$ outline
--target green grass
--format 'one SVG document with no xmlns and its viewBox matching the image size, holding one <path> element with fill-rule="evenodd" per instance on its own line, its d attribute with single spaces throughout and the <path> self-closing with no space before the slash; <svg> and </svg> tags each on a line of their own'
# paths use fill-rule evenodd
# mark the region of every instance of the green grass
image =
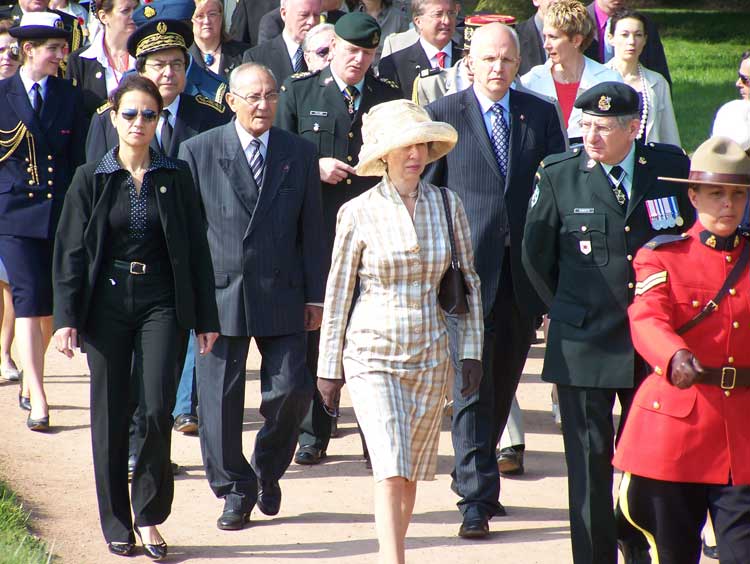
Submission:
<svg viewBox="0 0 750 564">
<path fill-rule="evenodd" d="M 0 483 L 0 564 L 47 564 L 51 559 L 48 550 L 43 542 L 30 534 L 27 525 L 29 514 L 20 505 L 17 499 L 2 481 Z"/>
<path fill-rule="evenodd" d="M 658 23 L 673 81 L 673 101 L 683 147 L 690 153 L 709 136 L 716 111 L 724 103 L 739 96 L 734 85 L 740 54 L 750 48 L 750 37 L 747 33 L 750 13 L 708 11 L 657 9 L 645 11 Z"/>
</svg>

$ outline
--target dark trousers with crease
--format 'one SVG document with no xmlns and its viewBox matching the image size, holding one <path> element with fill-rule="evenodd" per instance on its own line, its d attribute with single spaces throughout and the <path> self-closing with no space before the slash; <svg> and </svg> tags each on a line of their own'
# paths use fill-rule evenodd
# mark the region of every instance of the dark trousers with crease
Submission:
<svg viewBox="0 0 750 564">
<path fill-rule="evenodd" d="M 174 302 L 174 284 L 171 274 L 135 276 L 121 270 L 112 269 L 103 272 L 97 284 L 85 333 L 87 359 L 91 374 L 91 427 L 95 477 L 101 524 L 106 542 L 132 542 L 131 501 L 128 490 L 128 429 L 134 407 L 129 400 L 133 378 L 137 382 L 139 403 L 144 413 L 144 432 L 137 449 L 138 460 L 132 479 L 132 509 L 137 526 L 146 526 L 162 524 L 170 514 L 174 490 L 174 484 L 170 461 L 171 435 L 171 411 L 175 395 L 175 367 L 179 361 L 177 350 L 187 331 L 178 326 Z"/>
<path fill-rule="evenodd" d="M 261 398 L 260 413 L 265 420 L 256 437 L 252 459 L 249 463 L 242 451 L 242 438 L 244 411 L 246 363 L 251 337 L 230 337 L 221 335 L 208 355 L 196 357 L 197 380 L 199 401 L 198 408 L 200 441 L 204 464 L 211 489 L 216 496 L 225 500 L 225 508 L 248 513 L 257 501 L 257 482 L 280 480 L 292 460 L 299 432 L 299 426 L 309 406 L 313 391 L 312 380 L 305 364 L 306 334 L 301 332 L 290 335 L 254 338 L 262 358 L 260 370 Z"/>
<path fill-rule="evenodd" d="M 495 452 L 496 445 L 505 426 L 531 343 L 534 327 L 534 318 L 521 310 L 514 296 L 509 253 L 506 249 L 498 290 L 492 310 L 485 313 L 485 326 L 483 356 L 483 375 L 479 391 L 465 399 L 461 394 L 462 381 L 460 365 L 456 356 L 457 327 L 455 318 L 448 317 L 451 354 L 456 372 L 453 394 L 452 438 L 455 456 L 454 482 L 462 499 L 457 504 L 464 517 L 474 514 L 487 518 L 493 517 L 499 510 L 500 479 Z"/>
<path fill-rule="evenodd" d="M 299 446 L 314 446 L 326 452 L 331 436 L 331 418 L 324 410 L 321 397 L 317 390 L 316 381 L 320 330 L 307 332 L 307 344 L 306 363 L 314 386 L 314 395 L 300 428 Z"/>
</svg>

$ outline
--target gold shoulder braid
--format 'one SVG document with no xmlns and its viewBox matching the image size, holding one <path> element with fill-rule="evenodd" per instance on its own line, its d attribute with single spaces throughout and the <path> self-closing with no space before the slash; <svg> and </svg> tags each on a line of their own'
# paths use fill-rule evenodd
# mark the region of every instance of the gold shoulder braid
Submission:
<svg viewBox="0 0 750 564">
<path fill-rule="evenodd" d="M 0 157 L 0 162 L 7 160 L 16 150 L 22 141 L 27 132 L 27 127 L 26 127 L 21 120 L 12 130 L 0 130 L 0 149 L 4 150 L 4 154 Z"/>
<path fill-rule="evenodd" d="M 101 114 L 108 110 L 112 108 L 112 103 L 108 101 L 96 109 L 97 114 Z"/>
<path fill-rule="evenodd" d="M 216 101 L 210 99 L 206 97 L 201 94 L 195 95 L 195 100 L 199 103 L 203 105 L 207 106 L 223 114 L 225 110 L 224 105 Z"/>
<path fill-rule="evenodd" d="M 26 137 L 28 145 L 29 159 L 29 165 L 30 171 L 32 178 L 33 184 L 39 185 L 39 178 L 37 162 L 36 156 L 35 141 L 33 135 L 27 131 L 26 133 Z"/>
</svg>

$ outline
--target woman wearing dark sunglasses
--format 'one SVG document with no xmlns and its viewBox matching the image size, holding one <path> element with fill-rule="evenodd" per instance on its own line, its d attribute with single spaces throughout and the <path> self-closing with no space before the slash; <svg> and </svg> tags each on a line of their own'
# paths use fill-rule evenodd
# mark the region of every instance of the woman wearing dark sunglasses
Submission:
<svg viewBox="0 0 750 564">
<path fill-rule="evenodd" d="M 310 29 L 301 44 L 303 51 L 305 62 L 309 71 L 314 72 L 322 69 L 330 63 L 332 56 L 330 45 L 334 35 L 334 25 L 329 23 L 321 23 Z"/>
<path fill-rule="evenodd" d="M 95 476 L 101 523 L 110 553 L 128 556 L 134 552 L 134 532 L 141 538 L 147 556 L 158 561 L 167 555 L 167 546 L 156 527 L 165 521 L 170 513 L 174 487 L 170 461 L 171 405 L 174 400 L 178 362 L 183 358 L 187 330 L 195 328 L 200 355 L 210 352 L 219 328 L 210 255 L 192 177 L 185 167 L 149 148 L 164 103 L 157 87 L 146 78 L 134 74 L 125 78 L 113 94 L 111 115 L 120 143 L 100 160 L 80 167 L 75 174 L 64 205 L 55 243 L 54 264 L 54 306 L 55 348 L 70 358 L 82 335 L 91 374 L 91 426 Z M 139 400 L 146 419 L 145 434 L 138 446 L 137 463 L 132 478 L 132 524 L 128 484 L 128 429 L 131 416 L 128 399 L 132 385 L 140 391 Z"/>
</svg>

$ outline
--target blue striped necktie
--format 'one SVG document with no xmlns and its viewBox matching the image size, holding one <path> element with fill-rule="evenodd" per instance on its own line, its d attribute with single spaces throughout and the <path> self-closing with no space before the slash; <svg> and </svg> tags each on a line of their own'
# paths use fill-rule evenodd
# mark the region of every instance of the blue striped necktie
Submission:
<svg viewBox="0 0 750 564">
<path fill-rule="evenodd" d="M 263 172 L 264 160 L 260 150 L 261 143 L 258 139 L 253 139 L 250 144 L 252 151 L 249 158 L 249 164 L 255 181 L 258 188 L 260 190 L 263 178 Z"/>
</svg>

